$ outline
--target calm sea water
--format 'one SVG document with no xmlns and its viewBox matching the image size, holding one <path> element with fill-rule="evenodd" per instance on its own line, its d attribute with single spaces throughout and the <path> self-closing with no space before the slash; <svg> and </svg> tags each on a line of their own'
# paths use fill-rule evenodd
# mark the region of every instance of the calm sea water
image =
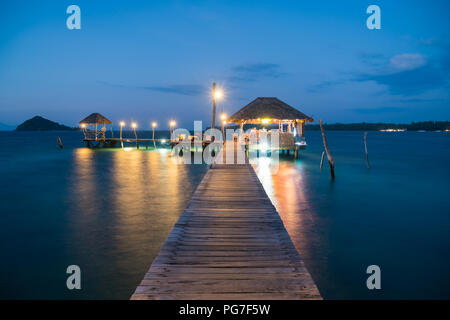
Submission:
<svg viewBox="0 0 450 320">
<path fill-rule="evenodd" d="M 320 171 L 320 160 L 323 147 L 320 132 L 307 132 L 308 148 L 297 161 L 281 160 L 278 172 L 271 175 L 268 162 L 259 163 L 258 174 L 267 192 L 276 206 L 293 241 L 324 298 L 335 299 L 450 299 L 450 133 L 441 132 L 416 132 L 394 133 L 369 132 L 367 140 L 371 169 L 366 167 L 362 132 L 327 132 L 327 140 L 336 164 L 336 180 L 331 182 L 329 168 L 325 158 L 324 168 Z M 368 290 L 366 286 L 366 267 L 374 264 L 381 268 L 381 290 Z"/>
<path fill-rule="evenodd" d="M 83 298 L 106 299 L 128 299 L 144 275 L 207 169 L 206 165 L 180 165 L 175 163 L 166 150 L 91 150 L 83 147 L 80 132 L 44 132 L 38 133 L 0 132 L 0 299 L 70 299 Z M 307 132 L 308 148 L 297 161 L 282 156 L 277 173 L 270 172 L 271 163 L 262 158 L 256 169 L 264 187 L 279 211 L 288 230 L 324 298 L 450 298 L 450 197 L 450 135 L 446 133 L 386 133 L 370 132 L 368 138 L 371 170 L 365 166 L 362 132 L 329 132 L 327 136 L 336 164 L 336 180 L 331 182 L 327 163 L 321 171 L 319 167 L 322 145 L 320 132 Z M 80 265 L 82 272 L 82 291 L 66 289 L 66 267 L 72 264 Z M 372 264 L 381 266 L 382 291 L 369 291 L 366 287 L 366 267 Z M 57 150 L 55 138 L 60 135 L 65 149 Z"/>
</svg>

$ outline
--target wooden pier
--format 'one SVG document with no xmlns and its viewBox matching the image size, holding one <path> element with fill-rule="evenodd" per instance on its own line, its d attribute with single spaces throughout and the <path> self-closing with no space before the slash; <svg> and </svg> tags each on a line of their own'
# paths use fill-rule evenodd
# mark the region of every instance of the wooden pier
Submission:
<svg viewBox="0 0 450 320">
<path fill-rule="evenodd" d="M 197 188 L 188 204 L 144 278 L 130 299 L 184 299 L 188 300 L 281 299 L 287 300 L 304 299 L 321 299 L 320 294 L 291 240 L 278 213 L 265 192 L 251 165 L 212 165 Z"/>
<path fill-rule="evenodd" d="M 175 146 L 181 142 L 168 139 L 133 138 L 115 138 L 93 139 L 89 139 L 85 138 L 83 140 L 88 148 L 112 148 L 124 146 L 134 147 L 137 149 L 143 148 L 147 149 L 152 146 L 155 147 L 157 143 L 161 144 L 165 144 L 172 149 Z M 210 141 L 203 141 L 199 143 L 202 150 L 212 142 Z M 195 149 L 196 145 L 192 144 Z"/>
</svg>

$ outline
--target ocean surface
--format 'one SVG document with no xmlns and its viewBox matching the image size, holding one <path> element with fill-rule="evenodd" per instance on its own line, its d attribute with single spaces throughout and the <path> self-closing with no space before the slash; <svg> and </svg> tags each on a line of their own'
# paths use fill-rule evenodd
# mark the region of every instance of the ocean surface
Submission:
<svg viewBox="0 0 450 320">
<path fill-rule="evenodd" d="M 86 149 L 80 132 L 0 132 L 0 299 L 128 299 L 144 275 L 207 169 L 206 165 L 179 165 L 166 149 L 160 146 L 157 150 Z M 371 168 L 366 167 L 362 132 L 328 131 L 327 136 L 329 145 L 336 162 L 336 179 L 332 182 L 326 158 L 322 171 L 319 166 L 323 148 L 320 131 L 306 131 L 308 147 L 297 160 L 282 154 L 278 163 L 262 157 L 255 166 L 266 191 L 277 208 L 290 235 L 324 298 L 329 299 L 450 299 L 450 132 L 411 132 L 393 133 L 369 132 L 367 141 Z M 68 265 L 80 265 L 82 290 L 68 290 L 66 285 Z M 368 290 L 366 267 L 377 264 L 381 269 L 381 290 Z M 64 148 L 57 148 L 56 136 L 61 136 Z M 157 132 L 158 137 L 168 138 L 167 132 Z M 151 137 L 149 132 L 138 135 Z"/>
</svg>

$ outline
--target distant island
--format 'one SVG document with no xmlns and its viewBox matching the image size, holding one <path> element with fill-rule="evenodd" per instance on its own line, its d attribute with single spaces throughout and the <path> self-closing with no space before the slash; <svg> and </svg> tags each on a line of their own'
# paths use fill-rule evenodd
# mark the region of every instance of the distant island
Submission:
<svg viewBox="0 0 450 320">
<path fill-rule="evenodd" d="M 16 131 L 69 131 L 78 130 L 75 128 L 73 128 L 63 125 L 57 123 L 44 118 L 40 116 L 36 116 L 32 118 L 28 120 L 27 120 L 18 126 L 17 125 Z"/>
<path fill-rule="evenodd" d="M 423 122 L 413 122 L 409 124 L 378 123 L 364 123 L 366 122 L 359 123 L 341 124 L 343 123 L 327 124 L 323 125 L 325 130 L 360 131 L 376 131 L 393 129 L 413 131 L 417 131 L 421 130 L 428 131 L 441 131 L 450 130 L 450 121 L 425 121 Z M 307 130 L 320 130 L 319 124 L 307 124 L 305 126 Z"/>
</svg>

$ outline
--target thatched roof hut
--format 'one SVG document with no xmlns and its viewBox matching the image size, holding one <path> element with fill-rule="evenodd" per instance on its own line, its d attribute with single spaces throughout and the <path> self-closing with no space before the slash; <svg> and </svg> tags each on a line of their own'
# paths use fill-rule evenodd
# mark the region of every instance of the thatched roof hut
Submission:
<svg viewBox="0 0 450 320">
<path fill-rule="evenodd" d="M 112 124 L 112 122 L 108 119 L 102 115 L 98 113 L 93 113 L 87 117 L 79 122 L 79 124 L 86 125 L 94 125 L 99 124 L 103 125 L 108 124 Z"/>
<path fill-rule="evenodd" d="M 228 118 L 228 122 L 240 123 L 244 122 L 249 123 L 261 123 L 265 119 L 270 119 L 271 122 L 287 121 L 310 122 L 314 120 L 298 110 L 274 97 L 258 97 L 235 113 Z"/>
</svg>

